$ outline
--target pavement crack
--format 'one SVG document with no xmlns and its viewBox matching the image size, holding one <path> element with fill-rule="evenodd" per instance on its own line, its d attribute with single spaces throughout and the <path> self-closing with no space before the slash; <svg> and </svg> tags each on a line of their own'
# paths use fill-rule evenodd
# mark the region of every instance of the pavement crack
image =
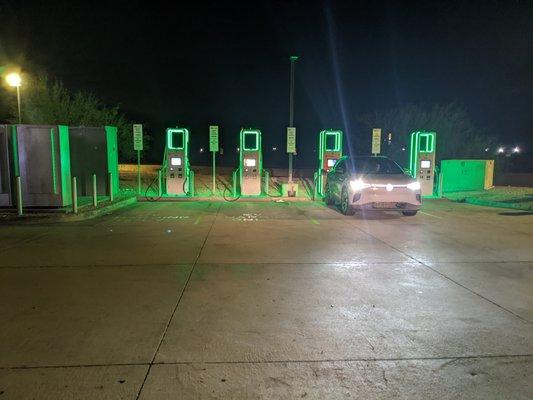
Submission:
<svg viewBox="0 0 533 400">
<path fill-rule="evenodd" d="M 195 268 L 206 244 L 209 236 L 212 230 L 220 211 L 222 204 L 220 203 L 217 209 L 215 216 L 207 233 L 205 237 L 201 247 L 195 260 L 188 275 L 187 279 L 179 295 L 170 317 L 166 325 L 160 340 L 150 363 L 148 367 L 142 383 L 137 394 L 136 399 L 137 400 L 139 399 L 143 389 L 152 367 L 154 365 L 156 357 L 160 349 L 165 337 L 169 327 L 172 321 L 183 296 L 193 274 Z"/>
<path fill-rule="evenodd" d="M 417 259 L 398 248 L 392 245 L 386 241 L 368 232 L 356 225 L 351 223 L 346 219 L 343 220 L 348 224 L 363 233 L 364 233 L 387 246 L 400 253 L 412 260 L 434 272 L 444 278 L 466 290 L 471 293 L 488 302 L 494 305 L 504 311 L 511 314 L 517 318 L 529 324 L 533 324 L 533 322 L 508 309 L 504 307 L 492 300 L 480 294 L 446 275 L 435 269 L 430 266 L 422 261 Z"/>
</svg>

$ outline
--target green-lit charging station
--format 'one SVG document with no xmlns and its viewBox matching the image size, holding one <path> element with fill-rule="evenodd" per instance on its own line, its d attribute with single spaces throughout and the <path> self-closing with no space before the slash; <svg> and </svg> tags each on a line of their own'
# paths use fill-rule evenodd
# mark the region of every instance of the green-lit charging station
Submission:
<svg viewBox="0 0 533 400">
<path fill-rule="evenodd" d="M 435 132 L 430 132 L 420 131 L 411 133 L 409 168 L 411 176 L 419 181 L 421 186 L 421 195 L 424 197 L 430 197 L 434 195 L 435 169 L 436 134 Z"/>
<path fill-rule="evenodd" d="M 171 196 L 189 196 L 194 195 L 194 179 L 192 170 L 190 169 L 189 152 L 189 131 L 184 128 L 168 128 L 166 132 L 165 167 L 166 195 Z"/>
<path fill-rule="evenodd" d="M 317 195 L 324 196 L 324 192 L 327 174 L 331 168 L 335 165 L 336 161 L 342 157 L 343 137 L 343 132 L 340 130 L 322 130 L 319 135 L 318 156 L 318 168 L 315 174 L 315 191 Z"/>
<path fill-rule="evenodd" d="M 246 197 L 257 196 L 261 196 L 262 162 L 262 152 L 261 131 L 257 129 L 241 129 L 240 134 L 240 144 L 239 151 L 240 155 L 238 172 L 239 178 L 240 196 Z"/>
</svg>

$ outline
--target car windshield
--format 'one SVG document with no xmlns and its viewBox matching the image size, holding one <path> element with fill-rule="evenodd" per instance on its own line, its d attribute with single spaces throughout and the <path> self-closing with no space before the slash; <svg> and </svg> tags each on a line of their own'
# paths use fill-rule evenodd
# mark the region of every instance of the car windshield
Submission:
<svg viewBox="0 0 533 400">
<path fill-rule="evenodd" d="M 350 169 L 353 173 L 360 174 L 404 174 L 403 170 L 393 161 L 387 158 L 383 157 L 369 157 L 365 158 L 356 158 L 348 162 L 351 168 Z"/>
</svg>

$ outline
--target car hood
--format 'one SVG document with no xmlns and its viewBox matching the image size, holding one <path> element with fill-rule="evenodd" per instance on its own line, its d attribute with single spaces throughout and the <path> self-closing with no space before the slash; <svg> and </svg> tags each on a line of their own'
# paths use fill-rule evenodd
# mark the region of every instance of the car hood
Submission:
<svg viewBox="0 0 533 400">
<path fill-rule="evenodd" d="M 406 185 L 410 183 L 415 182 L 415 179 L 408 175 L 404 174 L 369 174 L 365 175 L 361 174 L 352 174 L 350 180 L 361 180 L 368 184 L 375 185 L 385 185 L 390 184 L 395 185 Z"/>
</svg>

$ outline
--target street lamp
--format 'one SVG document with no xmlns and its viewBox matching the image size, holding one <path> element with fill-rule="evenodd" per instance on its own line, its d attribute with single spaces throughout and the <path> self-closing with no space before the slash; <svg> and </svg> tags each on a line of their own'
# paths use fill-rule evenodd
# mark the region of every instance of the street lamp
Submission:
<svg viewBox="0 0 533 400">
<path fill-rule="evenodd" d="M 9 73 L 6 77 L 6 81 L 9 86 L 16 87 L 17 93 L 18 116 L 19 124 L 21 124 L 21 109 L 20 92 L 20 88 L 22 81 L 21 76 L 17 73 Z"/>
</svg>

